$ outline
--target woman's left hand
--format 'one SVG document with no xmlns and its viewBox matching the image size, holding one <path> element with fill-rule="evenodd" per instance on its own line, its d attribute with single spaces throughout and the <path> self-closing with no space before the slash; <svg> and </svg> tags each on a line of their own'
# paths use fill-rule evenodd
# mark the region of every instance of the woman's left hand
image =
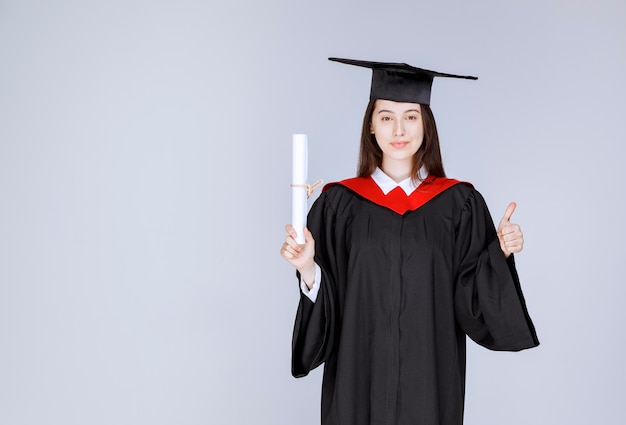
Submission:
<svg viewBox="0 0 626 425">
<path fill-rule="evenodd" d="M 522 251 L 523 247 L 523 234 L 519 225 L 511 223 L 510 219 L 516 207 L 516 202 L 511 202 L 508 206 L 500 222 L 497 230 L 500 246 L 506 258 L 507 258 L 513 253 L 518 253 Z"/>
</svg>

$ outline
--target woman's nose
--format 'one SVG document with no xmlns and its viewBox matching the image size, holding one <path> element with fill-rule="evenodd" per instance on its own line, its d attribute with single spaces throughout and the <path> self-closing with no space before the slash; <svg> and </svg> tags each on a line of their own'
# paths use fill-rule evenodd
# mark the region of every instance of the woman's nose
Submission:
<svg viewBox="0 0 626 425">
<path fill-rule="evenodd" d="M 404 129 L 402 124 L 400 120 L 396 121 L 396 124 L 394 128 L 394 136 L 400 136 L 404 135 Z"/>
</svg>

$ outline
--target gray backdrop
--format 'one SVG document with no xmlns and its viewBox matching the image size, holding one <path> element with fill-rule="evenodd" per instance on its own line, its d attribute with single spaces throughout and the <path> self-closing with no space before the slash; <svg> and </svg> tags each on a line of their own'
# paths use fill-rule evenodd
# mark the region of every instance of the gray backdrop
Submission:
<svg viewBox="0 0 626 425">
<path fill-rule="evenodd" d="M 299 293 L 292 268 L 278 255 L 290 213 L 291 133 L 309 134 L 311 179 L 336 180 L 354 175 L 361 121 L 369 90 L 370 72 L 326 61 L 329 56 L 402 62 L 446 72 L 479 75 L 479 81 L 435 81 L 432 106 L 438 123 L 448 175 L 473 182 L 486 198 L 496 222 L 512 199 L 520 205 L 512 218 L 523 226 L 527 247 L 517 260 L 529 308 L 543 345 L 522 353 L 493 353 L 469 343 L 466 424 L 622 424 L 625 391 L 624 290 L 624 101 L 626 97 L 626 3 L 618 0 L 534 0 L 522 2 L 476 1 L 243 1 L 0 1 L 0 423 L 8 425 L 43 424 L 318 424 L 321 369 L 298 381 L 290 376 L 290 337 Z"/>
</svg>

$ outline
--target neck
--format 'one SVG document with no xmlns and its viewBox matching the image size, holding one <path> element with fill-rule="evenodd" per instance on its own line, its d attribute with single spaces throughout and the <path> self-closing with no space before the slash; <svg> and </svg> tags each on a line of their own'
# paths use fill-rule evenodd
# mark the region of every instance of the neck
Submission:
<svg viewBox="0 0 626 425">
<path fill-rule="evenodd" d="M 402 162 L 402 163 L 391 161 L 385 161 L 384 158 L 381 167 L 382 171 L 397 183 L 399 183 L 404 180 L 411 176 L 411 171 L 412 167 L 410 163 Z"/>
</svg>

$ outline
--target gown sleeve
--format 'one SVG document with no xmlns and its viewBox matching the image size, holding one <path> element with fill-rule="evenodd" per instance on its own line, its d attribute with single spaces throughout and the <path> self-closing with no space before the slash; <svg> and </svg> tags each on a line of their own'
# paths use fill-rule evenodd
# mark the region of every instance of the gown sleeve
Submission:
<svg viewBox="0 0 626 425">
<path fill-rule="evenodd" d="M 327 199 L 326 195 L 322 194 L 313 205 L 308 215 L 307 225 L 312 234 L 315 241 L 315 260 L 321 271 L 319 291 L 315 303 L 300 290 L 300 298 L 294 326 L 292 344 L 292 376 L 302 378 L 329 358 L 334 349 L 337 334 L 338 318 L 336 282 L 337 276 L 335 252 L 337 248 L 335 242 L 334 220 L 335 214 Z M 299 281 L 301 276 L 297 273 Z"/>
<path fill-rule="evenodd" d="M 483 198 L 477 191 L 472 190 L 466 201 L 461 214 L 456 243 L 456 256 L 458 263 L 455 291 L 455 312 L 457 323 L 472 340 L 488 349 L 502 351 L 518 351 L 539 345 L 534 326 L 527 310 L 513 256 L 505 257 L 501 250 L 493 222 Z"/>
</svg>

